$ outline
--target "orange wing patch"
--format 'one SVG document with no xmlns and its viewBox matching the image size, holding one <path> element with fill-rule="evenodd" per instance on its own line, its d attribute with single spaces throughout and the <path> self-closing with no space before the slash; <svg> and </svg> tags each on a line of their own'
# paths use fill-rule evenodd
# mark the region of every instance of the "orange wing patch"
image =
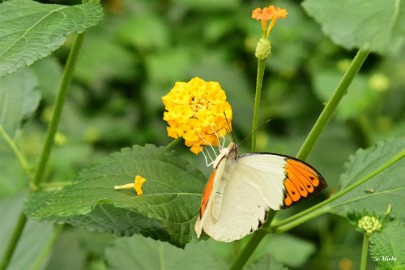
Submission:
<svg viewBox="0 0 405 270">
<path fill-rule="evenodd" d="M 210 197 L 212 190 L 216 173 L 217 170 L 215 169 L 211 175 L 207 183 L 203 193 L 202 195 L 202 199 L 200 207 L 200 218 L 202 217 L 204 213 Z"/>
<path fill-rule="evenodd" d="M 314 195 L 323 189 L 327 186 L 326 182 L 320 174 L 313 168 L 307 164 L 301 161 L 294 159 L 290 158 L 286 158 L 286 162 L 285 171 L 286 179 L 284 184 L 286 191 L 284 202 L 284 207 L 286 208 L 303 199 Z"/>
</svg>

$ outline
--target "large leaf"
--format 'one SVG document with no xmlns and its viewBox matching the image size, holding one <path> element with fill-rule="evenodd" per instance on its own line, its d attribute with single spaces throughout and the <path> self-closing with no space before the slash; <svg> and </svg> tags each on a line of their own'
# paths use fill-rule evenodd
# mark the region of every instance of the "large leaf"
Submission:
<svg viewBox="0 0 405 270">
<path fill-rule="evenodd" d="M 405 27 L 405 2 L 397 0 L 342 0 L 338 1 L 326 0 L 306 0 L 303 4 L 305 10 L 319 22 L 322 26 L 323 31 L 336 43 L 348 49 L 356 48 L 360 48 L 366 45 L 373 51 L 383 54 L 393 54 L 398 53 L 404 41 Z"/>
<path fill-rule="evenodd" d="M 0 78 L 0 125 L 10 138 L 14 138 L 16 132 L 20 126 L 22 120 L 34 112 L 37 108 L 40 99 L 40 95 L 36 88 L 38 83 L 36 77 L 32 71 L 28 69 L 24 69 L 19 72 L 6 77 Z M 0 140 L 1 142 L 1 135 Z"/>
<path fill-rule="evenodd" d="M 20 68 L 31 64 L 35 61 L 48 55 L 62 45 L 66 41 L 66 36 L 72 33 L 80 33 L 99 22 L 103 15 L 102 9 L 99 4 L 89 3 L 69 7 L 68 6 L 49 4 L 42 4 L 34 1 L 26 0 L 12 0 L 0 3 L 0 77 L 13 72 Z"/>
<path fill-rule="evenodd" d="M 118 208 L 110 204 L 99 204 L 94 206 L 94 207 L 90 213 L 81 215 L 64 216 L 60 217 L 56 215 L 52 217 L 52 221 L 58 223 L 68 223 L 77 227 L 93 231 L 112 233 L 120 237 L 125 236 L 131 236 L 134 234 L 141 234 L 146 237 L 150 237 L 156 240 L 167 241 L 171 241 L 170 236 L 165 228 L 159 221 L 149 218 L 134 211 L 128 211 L 128 209 Z M 28 201 L 25 206 L 25 211 L 30 215 L 43 207 L 43 204 L 54 194 L 51 192 L 37 192 L 30 195 Z"/>
<path fill-rule="evenodd" d="M 158 148 L 152 145 L 142 146 L 123 149 L 120 153 L 116 153 L 83 171 L 73 185 L 66 187 L 62 190 L 39 199 L 35 197 L 28 201 L 27 208 L 30 215 L 35 219 L 78 224 L 82 227 L 114 232 L 123 235 L 130 235 L 134 233 L 141 233 L 155 238 L 158 234 L 160 240 L 167 240 L 168 236 L 171 243 L 181 246 L 189 242 L 195 234 L 193 229 L 195 220 L 197 216 L 205 179 L 201 172 L 193 168 L 174 151 L 169 151 L 163 147 Z M 133 189 L 121 191 L 114 190 L 113 186 L 132 182 L 136 175 L 140 175 L 148 179 L 142 188 L 145 194 L 138 197 Z"/>
<path fill-rule="evenodd" d="M 275 235 L 265 240 L 257 250 L 256 255 L 264 256 L 269 253 L 276 259 L 276 261 L 289 267 L 296 268 L 302 267 L 309 258 L 314 254 L 316 250 L 316 246 L 308 240 L 298 238 L 298 237 L 287 234 L 280 235 Z M 286 254 L 285 250 L 290 251 Z M 291 257 L 291 254 L 294 254 L 294 257 Z M 260 256 L 258 259 L 260 260 Z"/>
<path fill-rule="evenodd" d="M 355 213 L 361 214 L 365 210 L 378 216 L 384 216 L 389 206 L 392 205 L 392 215 L 401 219 L 405 220 L 405 213 L 403 210 L 405 203 L 403 199 L 405 196 L 405 158 L 397 162 L 358 187 L 332 202 L 328 207 L 330 212 L 340 215 L 345 216 Z M 341 190 L 371 173 L 391 159 L 403 149 L 405 149 L 405 138 L 400 139 L 392 140 L 381 142 L 374 146 L 365 150 L 359 150 L 350 160 L 346 166 L 345 172 L 341 176 Z"/>
<path fill-rule="evenodd" d="M 385 228 L 381 232 L 375 233 L 371 236 L 370 241 L 370 253 L 374 261 L 376 262 L 380 269 L 405 269 L 405 247 L 404 243 L 405 241 L 405 223 L 397 221 L 393 221 L 388 223 Z"/>
<path fill-rule="evenodd" d="M 287 268 L 285 267 L 276 260 L 272 255 L 268 254 L 265 254 L 259 258 L 247 266 L 249 267 L 245 268 L 248 270 L 266 270 L 270 269 L 275 270 L 287 270 Z"/>
<path fill-rule="evenodd" d="M 132 269 L 165 269 L 169 270 L 180 269 L 209 269 L 218 270 L 227 268 L 225 261 L 213 250 L 211 245 L 216 244 L 209 241 L 188 244 L 185 250 L 177 249 L 165 243 L 158 242 L 138 237 L 126 238 L 117 239 L 112 247 L 106 250 L 106 259 L 111 269 L 117 269 L 121 270 Z"/>
</svg>

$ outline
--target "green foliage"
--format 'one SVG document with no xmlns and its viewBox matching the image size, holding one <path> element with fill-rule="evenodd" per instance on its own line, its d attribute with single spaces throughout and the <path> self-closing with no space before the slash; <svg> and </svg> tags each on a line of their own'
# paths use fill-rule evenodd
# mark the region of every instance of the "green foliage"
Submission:
<svg viewBox="0 0 405 270">
<path fill-rule="evenodd" d="M 32 64 L 34 61 L 47 56 L 62 45 L 66 40 L 66 36 L 73 33 L 81 33 L 86 29 L 98 23 L 101 19 L 103 14 L 100 5 L 96 4 L 84 4 L 71 7 L 59 5 L 46 5 L 30 0 L 12 0 L 1 3 L 0 30 L 1 41 L 0 46 L 0 77 L 11 73 L 22 67 Z"/>
<path fill-rule="evenodd" d="M 388 223 L 384 225 L 384 229 L 382 232 L 373 234 L 370 239 L 370 254 L 372 258 L 376 263 L 379 269 L 405 269 L 405 257 L 402 255 L 405 254 L 405 248 L 404 244 L 405 238 L 405 227 L 403 222 L 398 221 L 394 221 Z"/>
<path fill-rule="evenodd" d="M 403 45 L 403 35 L 405 28 L 404 3 L 395 0 L 381 1 L 355 0 L 357 1 L 344 0 L 342 1 L 314 0 L 305 0 L 303 6 L 307 12 L 317 20 L 322 26 L 323 31 L 332 38 L 334 42 L 348 49 L 356 48 L 369 47 L 371 51 L 383 54 L 397 54 Z"/>
<path fill-rule="evenodd" d="M 341 102 L 341 106 L 337 109 L 336 116 L 338 120 L 342 120 L 344 121 L 357 118 L 360 115 L 365 113 L 373 107 L 384 93 L 380 91 L 373 89 L 369 86 L 367 77 L 362 75 L 358 75 L 349 88 L 350 98 L 345 99 Z M 334 70 L 316 72 L 313 79 L 315 92 L 322 101 L 327 101 L 333 90 L 330 86 L 338 84 L 341 76 L 341 74 Z"/>
<path fill-rule="evenodd" d="M 127 148 L 104 159 L 81 172 L 79 177 L 72 184 L 55 193 L 34 195 L 27 201 L 27 209 L 31 217 L 35 219 L 69 223 L 88 229 L 111 232 L 121 236 L 129 236 L 135 233 L 141 233 L 145 236 L 170 242 L 179 246 L 183 246 L 193 238 L 194 232 L 193 228 L 198 211 L 205 179 L 199 171 L 193 168 L 174 151 L 168 151 L 165 147 L 157 148 L 151 145 L 147 145 L 143 147 L 135 146 L 131 149 Z M 138 197 L 134 190 L 116 191 L 113 186 L 132 182 L 137 174 L 147 179 L 143 187 L 144 195 Z"/>
<path fill-rule="evenodd" d="M 53 224 L 44 224 L 33 221 L 29 221 L 22 235 L 21 240 L 15 252 L 15 256 L 8 269 L 16 270 L 21 269 L 30 269 L 36 262 L 40 265 L 44 264 L 48 258 L 40 258 L 40 254 L 51 238 Z M 8 243 L 11 237 L 10 231 L 14 228 L 16 221 L 21 210 L 25 194 L 18 194 L 20 195 L 1 199 L 0 202 L 0 210 L 2 214 L 0 217 L 1 228 L 0 233 L 0 242 L 3 243 Z M 3 244 L 0 247 L 0 255 L 2 258 L 7 246 Z"/>
<path fill-rule="evenodd" d="M 257 65 L 253 55 L 260 32 L 260 22 L 251 19 L 252 4 L 237 0 L 217 1 L 188 0 L 160 1 L 103 0 L 105 16 L 101 24 L 103 10 L 99 4 L 88 3 L 74 6 L 47 4 L 25 0 L 11 0 L 0 3 L 0 189 L 0 244 L 0 256 L 4 255 L 12 233 L 21 234 L 8 269 L 131 269 L 135 268 L 198 269 L 225 269 L 231 266 L 255 236 L 229 245 L 212 241 L 195 241 L 194 227 L 205 182 L 212 168 L 206 168 L 204 158 L 193 154 L 178 144 L 175 151 L 151 145 L 168 145 L 166 125 L 162 119 L 163 109 L 161 99 L 177 81 L 187 81 L 196 75 L 208 81 L 218 81 L 225 90 L 234 113 L 233 130 L 237 143 L 250 136 Z M 256 130 L 258 151 L 275 152 L 294 156 L 350 64 L 354 51 L 345 51 L 333 43 L 348 49 L 365 47 L 378 54 L 371 54 L 354 80 L 336 109 L 336 116 L 329 122 L 309 157 L 309 161 L 327 180 L 329 189 L 315 198 L 278 213 L 271 227 L 260 231 L 263 235 L 275 228 L 285 233 L 264 239 L 246 264 L 246 269 L 297 269 L 334 269 L 350 265 L 354 268 L 360 265 L 361 239 L 354 226 L 341 217 L 361 217 L 367 214 L 386 217 L 381 231 L 370 235 L 370 255 L 380 269 L 403 268 L 404 205 L 401 199 L 404 195 L 404 158 L 400 157 L 394 164 L 386 163 L 405 148 L 404 55 L 403 50 L 404 10 L 402 1 L 323 1 L 305 0 L 302 6 L 292 1 L 279 3 L 290 12 L 286 20 L 279 20 L 271 35 L 272 53 L 266 64 L 259 123 L 272 119 Z M 74 70 L 73 79 L 64 106 L 50 160 L 35 191 L 32 182 L 42 150 L 46 136 L 58 96 L 57 87 L 66 77 L 68 51 L 77 44 L 67 36 L 88 30 Z M 134 189 L 114 191 L 114 186 L 132 182 L 136 174 L 146 178 L 142 196 L 137 196 Z M 24 211 L 29 219 L 20 233 L 16 223 L 24 199 Z M 349 192 L 349 187 L 383 166 L 383 170 Z M 248 151 L 249 143 L 241 142 L 241 153 Z M 66 225 L 55 230 L 50 223 Z M 332 214 L 313 219 L 327 212 Z"/>
<path fill-rule="evenodd" d="M 402 198 L 405 193 L 405 188 L 403 176 L 405 172 L 405 159 L 402 159 L 382 172 L 375 176 L 365 183 L 357 187 L 350 192 L 335 200 L 327 206 L 332 213 L 347 216 L 356 212 L 360 213 L 366 210 L 378 216 L 384 216 L 388 208 L 392 206 L 392 215 L 401 219 L 405 219 L 404 213 L 401 209 L 405 206 Z M 405 148 L 405 138 L 389 140 L 379 143 L 375 146 L 365 150 L 359 150 L 355 155 L 351 156 L 350 161 L 346 164 L 345 171 L 341 176 L 341 188 L 342 190 L 371 173 L 384 164 Z"/>
<path fill-rule="evenodd" d="M 139 237 L 127 238 L 116 239 L 114 243 L 106 252 L 106 258 L 108 263 L 112 269 L 197 269 L 222 269 L 226 268 L 226 264 L 213 250 L 210 243 L 206 242 L 197 244 L 195 243 L 189 244 L 184 250 L 176 248 L 168 244 Z"/>
<path fill-rule="evenodd" d="M 36 110 L 39 104 L 40 94 L 36 89 L 38 83 L 36 78 L 32 71 L 28 69 L 25 69 L 12 75 L 6 77 L 0 78 L 0 102 L 1 106 L 0 115 L 0 127 L 7 133 L 10 138 L 14 139 L 16 133 L 19 129 L 22 121 L 32 115 Z M 3 138 L 1 136 L 0 141 L 1 142 Z"/>
<path fill-rule="evenodd" d="M 285 270 L 287 269 L 275 260 L 274 257 L 269 254 L 266 254 L 261 257 L 248 266 L 246 269 L 251 270 L 264 270 L 268 269 L 281 270 Z"/>
</svg>

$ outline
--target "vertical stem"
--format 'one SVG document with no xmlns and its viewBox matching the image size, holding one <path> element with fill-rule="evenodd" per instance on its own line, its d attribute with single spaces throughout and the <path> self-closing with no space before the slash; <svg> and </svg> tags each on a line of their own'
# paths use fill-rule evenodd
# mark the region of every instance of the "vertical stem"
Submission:
<svg viewBox="0 0 405 270">
<path fill-rule="evenodd" d="M 322 112 L 302 146 L 297 156 L 297 158 L 305 160 L 308 155 L 334 113 L 342 98 L 347 92 L 348 88 L 370 52 L 365 49 L 360 49 L 340 82 L 334 93 Z M 271 221 L 275 214 L 275 212 L 270 215 L 267 222 L 263 225 L 262 230 L 256 231 L 230 269 L 241 269 L 246 263 L 249 258 L 266 234 L 265 230 L 271 231 L 270 227 Z M 256 137 L 254 133 L 258 120 L 256 110 L 258 111 L 257 105 L 260 101 L 260 95 L 259 97 L 259 101 L 255 100 L 255 106 L 253 126 L 252 143 L 252 153 L 255 149 Z M 264 62 L 261 70 L 260 60 L 259 59 L 258 71 L 258 79 L 256 93 L 256 97 L 258 94 L 258 87 L 261 91 L 263 72 L 264 74 Z M 259 75 L 260 71 L 262 75 Z"/>
<path fill-rule="evenodd" d="M 12 256 L 14 252 L 24 229 L 27 219 L 25 215 L 21 212 L 14 230 L 11 238 L 8 245 L 5 253 L 1 262 L 0 267 L 1 270 L 5 270 L 8 266 L 11 261 Z"/>
<path fill-rule="evenodd" d="M 70 85 L 75 65 L 77 61 L 80 49 L 84 39 L 84 34 L 79 34 L 76 38 L 69 55 L 64 71 L 61 84 L 59 89 L 54 108 L 52 119 L 48 129 L 45 143 L 42 152 L 39 165 L 34 178 L 30 184 L 30 190 L 35 191 L 43 180 L 43 178 L 53 145 L 61 114 L 67 93 Z M 0 270 L 6 269 L 9 264 L 22 233 L 27 220 L 26 216 L 21 211 L 20 217 L 13 233 L 13 236 L 8 244 L 7 251 L 4 256 L 0 265 Z"/>
<path fill-rule="evenodd" d="M 300 159 L 305 160 L 308 155 L 329 121 L 333 115 L 338 105 L 343 97 L 347 94 L 349 86 L 359 71 L 362 65 L 366 59 L 369 53 L 369 51 L 365 49 L 360 49 L 351 63 L 348 69 L 345 73 L 342 79 L 333 94 L 331 98 L 326 105 L 324 109 L 320 115 L 311 131 L 297 154 L 297 158 Z"/>
<path fill-rule="evenodd" d="M 361 259 L 360 270 L 366 270 L 367 262 L 368 248 L 370 235 L 369 235 L 366 233 L 364 233 L 364 235 L 362 249 Z"/>
<path fill-rule="evenodd" d="M 261 98 L 261 94 L 263 78 L 265 67 L 265 59 L 258 59 L 257 77 L 256 80 L 256 89 L 254 107 L 253 116 L 252 131 L 252 135 L 251 152 L 255 152 L 256 150 L 256 132 L 258 127 L 259 115 L 260 102 Z"/>
<path fill-rule="evenodd" d="M 43 177 L 45 172 L 54 142 L 55 134 L 56 134 L 62 111 L 69 87 L 72 79 L 73 73 L 84 38 L 84 33 L 77 36 L 75 41 L 70 52 L 64 71 L 61 84 L 59 90 L 56 100 L 51 121 L 48 130 L 40 161 L 38 167 L 37 172 L 31 186 L 32 190 L 36 190 L 41 181 L 43 181 Z"/>
</svg>

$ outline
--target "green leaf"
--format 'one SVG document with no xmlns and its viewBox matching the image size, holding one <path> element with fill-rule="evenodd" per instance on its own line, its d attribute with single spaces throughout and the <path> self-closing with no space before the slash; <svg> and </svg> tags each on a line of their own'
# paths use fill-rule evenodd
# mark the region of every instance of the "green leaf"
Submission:
<svg viewBox="0 0 405 270">
<path fill-rule="evenodd" d="M 159 48 L 167 46 L 169 42 L 169 28 L 167 22 L 164 21 L 160 15 L 153 13 L 144 13 L 127 20 L 118 30 L 118 36 L 122 41 L 142 50 L 147 50 L 153 48 Z"/>
<path fill-rule="evenodd" d="M 289 267 L 297 268 L 302 267 L 309 258 L 314 254 L 316 250 L 316 246 L 312 243 L 306 240 L 287 234 L 283 234 L 279 235 L 275 235 L 266 239 L 259 247 L 256 252 L 256 256 L 261 256 L 256 259 L 260 259 L 260 257 L 269 253 L 275 258 L 277 262 L 281 263 Z M 290 251 L 287 253 L 284 251 L 286 250 Z M 294 254 L 293 258 L 290 254 Z"/>
<path fill-rule="evenodd" d="M 195 220 L 197 216 L 205 179 L 201 172 L 193 168 L 174 151 L 170 151 L 165 148 L 146 145 L 127 148 L 106 158 L 81 172 L 79 178 L 75 180 L 74 184 L 50 195 L 46 198 L 37 200 L 34 196 L 27 203 L 28 212 L 34 219 L 76 224 L 86 228 L 112 232 L 121 235 L 131 235 L 135 233 L 139 233 L 165 241 L 181 246 L 191 241 L 195 234 L 193 229 Z M 114 186 L 133 182 L 135 175 L 140 175 L 147 179 L 142 187 L 144 194 L 138 197 L 134 190 L 114 190 Z M 36 205 L 30 208 L 29 204 Z"/>
<path fill-rule="evenodd" d="M 122 270 L 131 269 L 193 269 L 197 270 L 214 269 L 226 269 L 227 266 L 223 259 L 219 258 L 218 254 L 212 249 L 211 244 L 216 244 L 210 241 L 188 244 L 185 250 L 178 249 L 165 243 L 158 242 L 143 238 L 136 237 L 124 238 L 117 239 L 112 247 L 106 250 L 106 259 L 111 269 L 118 269 Z"/>
<path fill-rule="evenodd" d="M 55 100 L 57 94 L 58 86 L 62 78 L 62 67 L 57 58 L 50 56 L 36 62 L 30 67 L 33 71 L 38 79 L 38 88 L 42 95 L 43 100 L 45 100 L 47 104 L 53 104 Z"/>
<path fill-rule="evenodd" d="M 27 188 L 28 184 L 28 180 L 26 175 L 22 169 L 21 171 L 21 165 L 18 161 L 13 152 L 9 151 L 10 152 L 4 151 L 0 151 L 0 199 L 4 197 L 12 195 L 18 193 Z"/>
<path fill-rule="evenodd" d="M 86 44 L 88 45 L 83 47 L 75 69 L 74 77 L 91 88 L 101 89 L 106 86 L 108 81 L 115 80 L 119 80 L 130 81 L 135 75 L 134 64 L 137 60 L 135 56 L 114 41 L 114 37 L 102 32 L 103 33 L 92 33 L 86 36 Z"/>
<path fill-rule="evenodd" d="M 32 269 L 33 264 L 37 260 L 40 253 L 51 238 L 52 230 L 52 225 L 48 224 L 41 224 L 37 222 L 28 220 L 27 222 L 9 266 L 7 269 L 11 270 L 28 269 Z M 9 242 L 21 209 L 25 194 L 20 193 L 18 196 L 6 198 L 0 200 L 0 222 L 1 226 L 0 235 L 0 258 L 2 258 L 8 242 Z M 41 263 L 44 264 L 45 260 Z"/>
<path fill-rule="evenodd" d="M 332 202 L 328 207 L 330 212 L 347 217 L 354 213 L 362 213 L 365 209 L 368 213 L 372 213 L 376 216 L 384 216 L 389 206 L 392 205 L 392 215 L 401 219 L 405 220 L 405 212 L 401 210 L 405 207 L 403 198 L 405 195 L 405 180 L 403 176 L 405 175 L 405 158 L 397 162 L 358 187 Z M 384 164 L 396 155 L 403 149 L 405 149 L 405 138 L 380 142 L 376 145 L 365 150 L 360 150 L 353 156 L 351 156 L 349 161 L 345 167 L 345 172 L 340 176 L 341 190 L 371 173 Z"/>
<path fill-rule="evenodd" d="M 37 60 L 46 56 L 61 46 L 65 41 L 67 35 L 74 33 L 80 33 L 99 22 L 103 15 L 102 9 L 99 4 L 89 3 L 69 7 L 68 6 L 49 4 L 42 4 L 34 1 L 26 0 L 10 0 L 0 4 L 0 77 L 11 73 L 22 67 L 29 65 Z"/>
<path fill-rule="evenodd" d="M 0 78 L 0 125 L 12 140 L 20 126 L 22 120 L 31 115 L 37 108 L 39 104 L 40 96 L 39 92 L 35 89 L 37 86 L 37 81 L 36 77 L 32 71 L 28 69 L 24 69 L 19 72 L 6 77 Z M 0 135 L 0 141 L 2 140 Z"/>
<path fill-rule="evenodd" d="M 285 267 L 276 260 L 273 256 L 269 254 L 265 254 L 255 261 L 248 265 L 247 270 L 266 270 L 270 269 L 275 270 L 285 270 L 289 269 Z"/>
<path fill-rule="evenodd" d="M 337 109 L 337 118 L 344 121 L 350 119 L 357 118 L 364 114 L 369 109 L 375 107 L 377 101 L 381 99 L 382 92 L 370 88 L 368 84 L 368 78 L 365 76 L 357 75 L 350 86 L 348 92 Z M 316 94 L 324 101 L 328 101 L 334 90 L 334 87 L 338 85 L 341 79 L 342 75 L 335 71 L 328 71 L 322 70 L 314 73 L 314 89 Z"/>
<path fill-rule="evenodd" d="M 238 8 L 240 0 L 224 0 L 220 1 L 212 0 L 175 0 L 172 2 L 178 6 L 184 7 L 188 7 L 188 8 L 197 10 L 201 12 L 201 10 L 215 11 L 222 10 L 230 10 Z"/>
<path fill-rule="evenodd" d="M 397 0 L 342 0 L 338 1 L 322 0 L 307 0 L 302 4 L 305 9 L 316 21 L 322 25 L 322 30 L 336 43 L 348 49 L 356 48 L 358 49 L 364 46 L 368 46 L 371 51 L 382 54 L 397 54 L 404 42 L 405 24 L 405 2 Z"/>
<path fill-rule="evenodd" d="M 370 254 L 372 258 L 377 264 L 379 269 L 405 269 L 405 224 L 402 222 L 397 221 L 393 221 L 388 223 L 385 228 L 381 232 L 372 234 L 370 241 Z"/>
</svg>

